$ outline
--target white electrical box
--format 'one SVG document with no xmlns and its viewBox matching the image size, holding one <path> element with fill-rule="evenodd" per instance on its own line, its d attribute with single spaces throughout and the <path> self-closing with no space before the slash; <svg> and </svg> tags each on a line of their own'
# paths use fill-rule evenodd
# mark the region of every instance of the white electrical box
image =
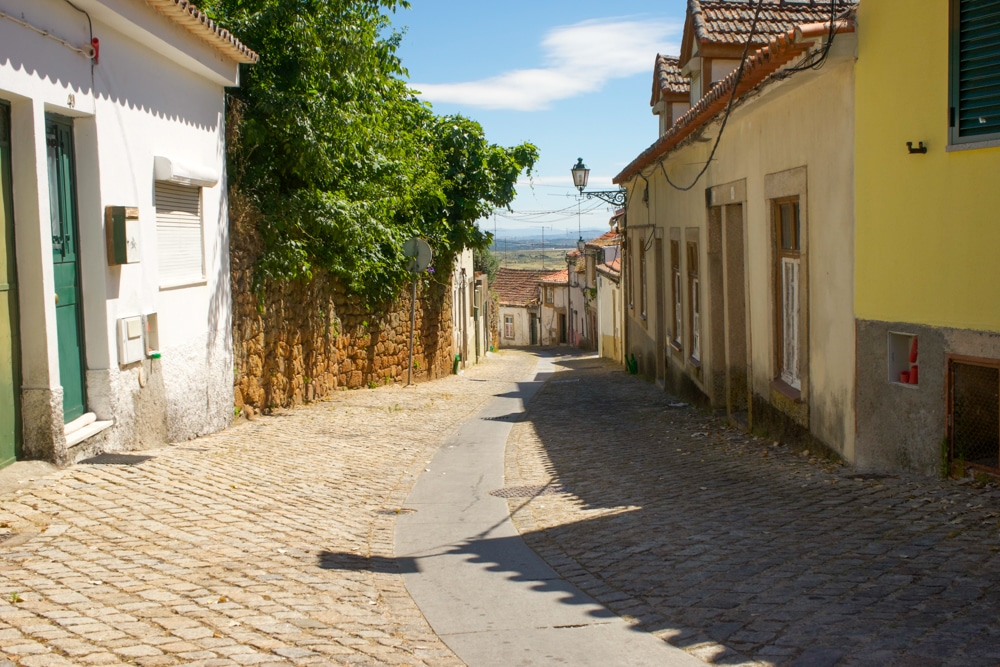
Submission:
<svg viewBox="0 0 1000 667">
<path fill-rule="evenodd" d="M 145 353 L 143 338 L 142 317 L 135 317 L 123 318 L 118 320 L 118 339 L 119 365 L 125 365 L 141 361 Z"/>
</svg>

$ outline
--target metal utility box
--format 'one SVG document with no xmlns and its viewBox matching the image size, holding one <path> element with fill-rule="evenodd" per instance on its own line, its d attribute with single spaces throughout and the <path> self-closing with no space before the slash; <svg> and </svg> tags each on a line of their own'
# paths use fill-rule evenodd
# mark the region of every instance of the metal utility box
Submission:
<svg viewBox="0 0 1000 667">
<path fill-rule="evenodd" d="M 145 350 L 144 346 L 142 318 L 137 316 L 118 320 L 118 339 L 119 365 L 126 365 L 140 361 L 144 358 Z"/>
<path fill-rule="evenodd" d="M 138 263 L 140 259 L 139 230 L 139 209 L 135 207 L 113 206 L 107 206 L 105 210 L 105 221 L 108 263 L 112 266 L 126 264 Z"/>
</svg>

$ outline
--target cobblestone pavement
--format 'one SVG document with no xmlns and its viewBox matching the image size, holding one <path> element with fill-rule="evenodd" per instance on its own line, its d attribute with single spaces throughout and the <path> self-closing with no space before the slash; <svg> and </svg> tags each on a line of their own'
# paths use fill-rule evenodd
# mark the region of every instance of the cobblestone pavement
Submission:
<svg viewBox="0 0 1000 667">
<path fill-rule="evenodd" d="M 433 633 L 406 592 L 393 559 L 393 524 L 404 499 L 435 449 L 463 419 L 532 371 L 534 356 L 507 351 L 465 374 L 409 388 L 393 387 L 339 393 L 329 401 L 239 425 L 218 434 L 124 458 L 65 469 L 16 493 L 0 497 L 0 665 L 458 665 L 462 664 Z"/>
<path fill-rule="evenodd" d="M 561 369 L 529 406 L 526 420 L 515 424 L 507 447 L 506 486 L 537 487 L 534 497 L 509 499 L 515 522 L 526 541 L 565 577 L 623 616 L 711 663 L 810 666 L 855 665 L 916 667 L 1000 665 L 1000 492 L 994 487 L 922 477 L 868 475 L 729 429 L 709 414 L 687 407 L 670 407 L 677 399 L 597 358 L 562 358 Z"/>
</svg>

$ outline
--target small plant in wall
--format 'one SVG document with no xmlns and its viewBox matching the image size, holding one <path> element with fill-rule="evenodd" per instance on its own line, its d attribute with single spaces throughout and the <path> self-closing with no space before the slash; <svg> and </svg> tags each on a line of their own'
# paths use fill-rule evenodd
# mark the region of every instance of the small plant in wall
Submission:
<svg viewBox="0 0 1000 667">
<path fill-rule="evenodd" d="M 9 599 L 12 604 L 17 604 L 24 601 L 23 600 L 18 591 L 10 592 Z"/>
</svg>

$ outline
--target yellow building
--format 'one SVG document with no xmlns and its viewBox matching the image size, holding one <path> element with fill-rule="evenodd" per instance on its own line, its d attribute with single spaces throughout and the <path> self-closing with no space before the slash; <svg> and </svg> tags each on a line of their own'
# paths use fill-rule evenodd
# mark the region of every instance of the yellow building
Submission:
<svg viewBox="0 0 1000 667">
<path fill-rule="evenodd" d="M 911 0 L 862 1 L 858 13 L 858 58 L 856 73 L 855 195 L 856 199 L 855 304 L 857 323 L 857 461 L 861 466 L 934 471 L 949 460 L 998 470 L 998 395 L 1000 359 L 1000 184 L 1000 4 L 981 0 L 923 0 L 918 10 Z"/>
</svg>

